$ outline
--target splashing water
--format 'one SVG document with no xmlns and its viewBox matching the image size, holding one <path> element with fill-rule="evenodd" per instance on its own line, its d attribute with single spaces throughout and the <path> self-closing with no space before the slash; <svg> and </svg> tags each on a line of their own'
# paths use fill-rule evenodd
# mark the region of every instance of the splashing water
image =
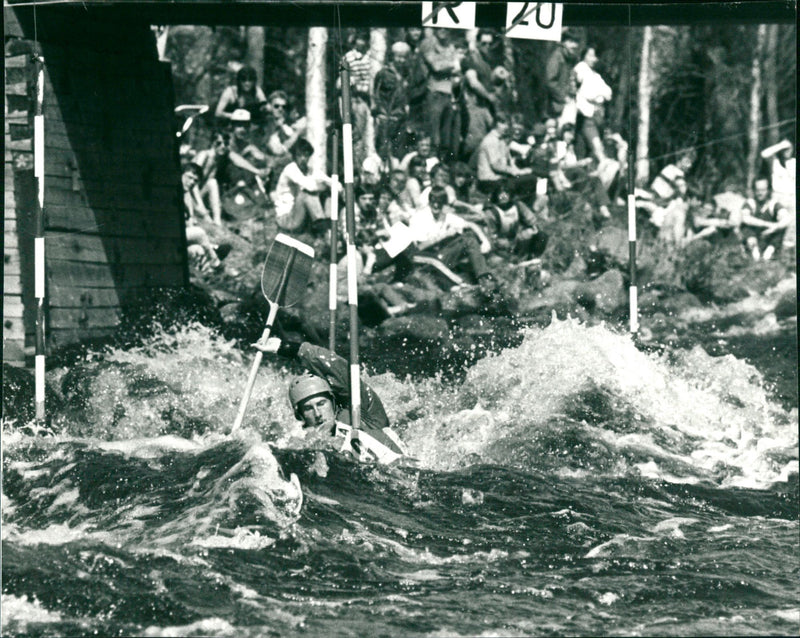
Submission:
<svg viewBox="0 0 800 638">
<path fill-rule="evenodd" d="M 368 635 L 506 635 L 606 633 L 796 633 L 800 626 L 797 548 L 797 407 L 787 410 L 771 400 L 758 369 L 732 356 L 711 357 L 699 347 L 657 355 L 640 352 L 627 337 L 605 327 L 555 320 L 545 329 L 527 329 L 521 344 L 480 360 L 458 384 L 442 376 L 413 381 L 387 373 L 370 376 L 394 425 L 419 463 L 418 468 L 361 465 L 319 449 L 293 418 L 286 396 L 287 364 L 271 359 L 260 370 L 243 428 L 229 436 L 251 357 L 201 324 L 157 335 L 137 348 L 107 350 L 52 375 L 64 394 L 65 410 L 39 435 L 8 420 L 3 423 L 3 633 L 9 635 Z"/>
</svg>

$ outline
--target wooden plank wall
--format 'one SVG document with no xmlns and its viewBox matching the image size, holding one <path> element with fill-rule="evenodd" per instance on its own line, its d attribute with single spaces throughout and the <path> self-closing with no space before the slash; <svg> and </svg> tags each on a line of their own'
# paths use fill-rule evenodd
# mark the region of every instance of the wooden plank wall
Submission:
<svg viewBox="0 0 800 638">
<path fill-rule="evenodd" d="M 26 253 L 26 248 L 32 250 L 32 241 L 29 247 L 24 241 L 27 228 L 24 212 L 17 209 L 17 193 L 25 191 L 23 182 L 26 175 L 32 173 L 31 124 L 27 94 L 28 64 L 31 56 L 24 54 L 5 55 L 4 130 L 4 245 L 3 270 L 3 360 L 15 366 L 25 366 L 26 353 L 33 343 L 32 338 L 34 315 L 29 311 L 33 299 L 31 291 L 23 290 L 22 279 L 33 276 L 31 255 Z"/>
<path fill-rule="evenodd" d="M 175 144 L 172 88 L 169 66 L 158 61 L 153 34 L 145 23 L 122 24 L 79 12 L 48 21 L 48 11 L 39 11 L 37 32 L 45 64 L 45 202 L 48 325 L 47 338 L 49 348 L 110 334 L 119 323 L 121 310 L 149 287 L 186 285 L 186 252 L 184 223 L 180 203 L 180 174 Z"/>
</svg>

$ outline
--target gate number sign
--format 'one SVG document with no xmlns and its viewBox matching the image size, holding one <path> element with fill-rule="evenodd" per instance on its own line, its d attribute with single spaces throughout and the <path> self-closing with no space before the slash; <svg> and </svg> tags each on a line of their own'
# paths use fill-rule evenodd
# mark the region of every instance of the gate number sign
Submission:
<svg viewBox="0 0 800 638">
<path fill-rule="evenodd" d="M 560 41 L 563 15 L 563 4 L 559 3 L 527 2 L 507 2 L 506 29 L 505 33 L 508 37 L 539 40 Z"/>
<path fill-rule="evenodd" d="M 439 27 L 457 29 L 475 29 L 476 2 L 438 1 L 440 2 L 422 2 L 422 27 Z"/>
</svg>

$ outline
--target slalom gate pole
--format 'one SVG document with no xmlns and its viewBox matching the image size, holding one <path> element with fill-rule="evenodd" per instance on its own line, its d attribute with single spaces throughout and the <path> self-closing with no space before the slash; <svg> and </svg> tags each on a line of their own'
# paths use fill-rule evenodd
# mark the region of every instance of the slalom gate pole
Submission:
<svg viewBox="0 0 800 638">
<path fill-rule="evenodd" d="M 331 197 L 331 219 L 329 297 L 329 312 L 330 316 L 329 333 L 329 349 L 335 353 L 336 335 L 337 305 L 337 285 L 338 279 L 337 266 L 338 256 L 337 252 L 338 232 L 338 191 L 339 187 L 338 172 L 338 161 L 339 139 L 338 131 L 334 131 L 333 139 L 332 178 Z"/>
<path fill-rule="evenodd" d="M 350 319 L 350 333 L 349 337 L 350 349 L 350 378 L 351 426 L 356 429 L 360 427 L 361 396 L 360 383 L 358 328 L 357 273 L 357 256 L 355 242 L 355 230 L 353 154 L 350 90 L 350 75 L 348 65 L 344 63 L 341 72 L 342 102 L 342 115 L 343 165 L 346 212 L 347 268 L 348 290 L 348 299 Z"/>
<path fill-rule="evenodd" d="M 629 242 L 629 300 L 630 332 L 635 336 L 639 331 L 638 314 L 638 299 L 636 253 L 636 212 L 634 178 L 634 167 L 635 149 L 631 139 L 628 148 L 628 194 L 627 199 Z M 632 106 L 632 81 L 628 87 L 629 123 L 629 137 L 632 138 L 633 133 Z M 629 33 L 628 40 L 628 58 L 629 72 L 632 72 L 632 60 L 631 39 Z M 631 29 L 631 9 L 628 5 L 628 28 Z"/>
<path fill-rule="evenodd" d="M 45 248 L 44 225 L 44 166 L 44 117 L 43 112 L 44 90 L 44 60 L 40 55 L 34 55 L 33 60 L 36 77 L 35 81 L 36 93 L 33 140 L 34 158 L 34 178 L 36 183 L 37 195 L 34 205 L 34 296 L 36 300 L 35 341 L 35 417 L 37 421 L 44 421 L 45 417 Z"/>
</svg>

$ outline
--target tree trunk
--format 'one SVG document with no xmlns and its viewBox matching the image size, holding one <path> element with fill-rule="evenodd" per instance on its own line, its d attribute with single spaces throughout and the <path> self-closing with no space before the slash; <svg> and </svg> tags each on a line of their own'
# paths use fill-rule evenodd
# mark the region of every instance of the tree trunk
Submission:
<svg viewBox="0 0 800 638">
<path fill-rule="evenodd" d="M 326 59 L 326 51 L 328 35 L 327 29 L 323 27 L 314 27 L 309 29 L 306 63 L 306 85 L 305 89 L 307 125 L 306 137 L 316 150 L 310 162 L 311 169 L 327 172 L 326 161 L 327 140 L 326 135 L 326 86 L 325 81 Z"/>
<path fill-rule="evenodd" d="M 645 186 L 649 181 L 649 139 L 650 117 L 650 104 L 652 93 L 652 80 L 651 73 L 650 52 L 653 33 L 652 27 L 648 26 L 644 28 L 641 55 L 641 63 L 639 76 L 638 97 L 638 122 L 636 148 L 636 183 L 641 186 Z"/>
<path fill-rule="evenodd" d="M 767 25 L 759 25 L 757 32 L 757 40 L 756 47 L 752 61 L 751 72 L 752 81 L 750 98 L 749 141 L 747 168 L 747 184 L 748 192 L 751 192 L 753 182 L 755 178 L 758 164 L 760 145 L 761 104 L 762 86 L 761 60 L 763 55 L 767 34 Z"/>
<path fill-rule="evenodd" d="M 265 36 L 263 27 L 255 26 L 249 26 L 246 31 L 247 50 L 245 62 L 256 71 L 258 81 L 258 85 L 263 87 L 264 73 L 264 56 Z"/>
<path fill-rule="evenodd" d="M 767 25 L 766 44 L 764 63 L 764 90 L 766 101 L 766 123 L 768 127 L 766 131 L 766 146 L 776 144 L 780 138 L 778 106 L 777 61 L 777 51 L 778 25 Z"/>
<path fill-rule="evenodd" d="M 620 50 L 624 52 L 624 56 L 621 60 L 619 66 L 619 74 L 618 85 L 612 97 L 612 112 L 606 116 L 610 129 L 617 133 L 628 129 L 627 121 L 625 116 L 630 105 L 628 104 L 629 98 L 629 90 L 631 79 L 631 69 L 627 54 L 630 49 L 633 28 L 625 28 L 623 42 L 622 46 Z M 630 138 L 632 131 L 628 131 L 626 137 Z"/>
</svg>

